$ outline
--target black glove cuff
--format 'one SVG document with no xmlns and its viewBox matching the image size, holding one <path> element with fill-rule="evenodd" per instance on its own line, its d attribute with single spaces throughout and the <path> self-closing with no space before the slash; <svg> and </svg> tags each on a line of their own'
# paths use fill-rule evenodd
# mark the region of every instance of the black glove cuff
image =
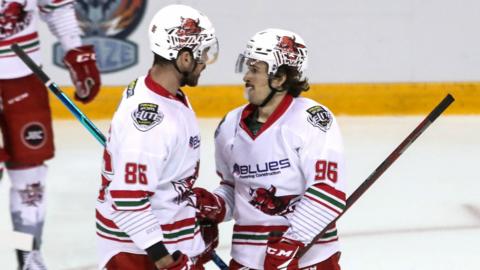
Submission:
<svg viewBox="0 0 480 270">
<path fill-rule="evenodd" d="M 169 254 L 169 253 L 162 241 L 161 241 L 147 248 L 146 251 L 150 259 L 154 262 L 155 262 Z"/>
</svg>

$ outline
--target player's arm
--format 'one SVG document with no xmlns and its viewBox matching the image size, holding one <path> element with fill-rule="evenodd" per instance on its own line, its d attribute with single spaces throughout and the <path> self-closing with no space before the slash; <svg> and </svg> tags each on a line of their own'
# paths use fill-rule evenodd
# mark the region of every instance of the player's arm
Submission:
<svg viewBox="0 0 480 270">
<path fill-rule="evenodd" d="M 276 269 L 275 267 L 290 260 L 289 265 L 298 264 L 298 259 L 295 259 L 295 254 L 302 247 L 311 242 L 316 235 L 321 231 L 344 210 L 346 202 L 345 189 L 345 171 L 343 157 L 343 148 L 342 141 L 339 129 L 335 122 L 333 122 L 325 131 L 318 128 L 306 127 L 309 131 L 304 133 L 308 135 L 301 149 L 299 149 L 300 165 L 307 184 L 305 192 L 297 204 L 292 214 L 288 216 L 290 227 L 283 235 L 275 235 L 269 238 L 265 263 L 265 269 Z M 268 252 L 274 250 L 282 250 L 292 256 L 282 256 L 282 253 Z M 332 117 L 331 121 L 336 121 Z M 331 233 L 336 233 L 333 229 Z"/>
<path fill-rule="evenodd" d="M 206 219 L 215 223 L 219 223 L 223 221 L 227 221 L 231 219 L 234 205 L 234 183 L 233 178 L 227 164 L 227 157 L 225 150 L 228 143 L 228 135 L 225 134 L 228 133 L 223 124 L 225 119 L 224 117 L 215 131 L 215 160 L 217 173 L 221 179 L 220 185 L 212 193 L 202 188 L 194 188 L 193 190 L 196 196 L 197 201 L 196 205 L 197 211 L 197 218 L 202 219 Z"/>
<path fill-rule="evenodd" d="M 87 103 L 94 99 L 99 92 L 101 81 L 99 71 L 96 64 L 96 57 L 93 45 L 82 45 L 81 36 L 82 32 L 76 19 L 73 0 L 39 0 L 39 7 L 41 18 L 48 24 L 50 30 L 59 40 L 65 53 L 64 62 L 70 72 L 71 77 L 75 87 L 75 99 L 83 103 Z"/>
<path fill-rule="evenodd" d="M 150 201 L 150 197 L 154 195 L 159 175 L 159 168 L 163 168 L 164 157 L 146 153 L 132 152 L 120 152 L 115 156 L 110 158 L 112 165 L 114 175 L 108 187 L 108 193 L 112 200 L 114 213 L 113 212 L 112 219 L 115 224 L 122 232 L 126 233 L 135 244 L 140 248 L 146 251 L 150 259 L 154 262 L 158 269 L 176 269 L 178 266 L 190 264 L 190 262 L 184 254 L 178 252 L 174 254 L 170 254 L 163 243 L 163 232 L 159 221 L 152 211 Z"/>
<path fill-rule="evenodd" d="M 342 213 L 346 205 L 345 184 L 345 170 L 343 152 L 339 147 L 332 147 L 331 145 L 325 144 L 323 149 L 318 149 L 307 154 L 302 162 L 302 170 L 306 178 L 307 186 L 304 194 L 301 199 L 297 204 L 293 213 L 288 219 L 291 225 L 285 236 L 302 242 L 305 244 L 310 243 L 317 234 L 321 231 L 333 220 Z M 312 151 L 316 147 L 312 145 Z"/>
</svg>

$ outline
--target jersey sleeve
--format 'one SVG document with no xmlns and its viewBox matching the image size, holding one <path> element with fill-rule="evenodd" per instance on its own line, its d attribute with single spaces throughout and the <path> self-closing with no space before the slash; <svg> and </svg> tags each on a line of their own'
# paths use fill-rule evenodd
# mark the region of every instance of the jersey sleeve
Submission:
<svg viewBox="0 0 480 270">
<path fill-rule="evenodd" d="M 226 212 L 225 216 L 224 221 L 227 221 L 231 219 L 233 215 L 234 203 L 234 179 L 228 166 L 228 153 L 225 151 L 228 151 L 228 139 L 230 136 L 226 133 L 229 133 L 228 127 L 230 123 L 225 123 L 226 118 L 231 119 L 227 116 L 222 119 L 217 128 L 215 132 L 215 161 L 216 169 L 217 173 L 221 179 L 220 185 L 213 192 L 223 198 L 226 204 Z"/>
<path fill-rule="evenodd" d="M 110 166 L 104 165 L 103 173 L 110 181 L 107 192 L 112 202 L 112 219 L 119 228 L 128 235 L 137 246 L 144 250 L 163 240 L 163 235 L 160 222 L 153 213 L 149 198 L 159 191 L 158 187 L 163 184 L 162 181 L 166 158 L 171 150 L 167 147 L 175 147 L 175 138 L 162 137 L 158 134 L 148 133 L 140 133 L 134 130 L 128 132 L 129 126 L 123 125 L 124 121 L 120 118 L 114 118 L 111 130 L 112 135 L 109 139 L 106 150 L 110 158 L 103 160 L 109 160 Z M 117 130 L 114 124 L 119 124 Z"/>
<path fill-rule="evenodd" d="M 328 122 L 319 123 L 315 123 L 316 119 L 310 119 L 306 124 L 305 141 L 299 152 L 301 170 L 306 182 L 306 190 L 299 202 L 298 202 L 294 211 L 288 218 L 291 225 L 288 231 L 286 232 L 285 237 L 308 243 L 344 210 L 346 201 L 345 188 L 345 169 L 342 137 L 336 121 L 332 114 L 321 106 L 315 106 L 320 110 L 324 110 L 323 115 L 328 117 Z"/>
<path fill-rule="evenodd" d="M 76 19 L 73 0 L 38 0 L 38 7 L 40 12 L 40 16 L 47 24 L 50 30 L 57 38 L 60 42 L 65 53 L 66 52 L 82 45 L 81 38 L 82 32 Z"/>
</svg>

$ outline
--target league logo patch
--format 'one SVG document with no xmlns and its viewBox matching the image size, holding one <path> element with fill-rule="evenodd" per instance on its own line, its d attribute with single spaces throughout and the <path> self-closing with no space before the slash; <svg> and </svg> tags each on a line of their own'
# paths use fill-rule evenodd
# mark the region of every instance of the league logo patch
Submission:
<svg viewBox="0 0 480 270">
<path fill-rule="evenodd" d="M 42 147 L 46 142 L 46 134 L 45 130 L 46 130 L 43 124 L 39 122 L 31 122 L 23 126 L 22 131 L 21 133 L 22 139 L 22 140 L 25 146 L 31 149 L 38 149 Z"/>
<path fill-rule="evenodd" d="M 158 105 L 151 103 L 140 103 L 137 109 L 132 112 L 132 119 L 133 117 L 135 127 L 139 130 L 144 132 L 151 129 L 163 121 L 164 115 L 162 112 L 158 111 Z"/>
<path fill-rule="evenodd" d="M 309 115 L 307 119 L 309 123 L 316 127 L 320 128 L 321 130 L 326 132 L 330 127 L 331 126 L 332 118 L 331 114 L 321 106 L 314 106 L 306 110 L 309 114 Z"/>
</svg>

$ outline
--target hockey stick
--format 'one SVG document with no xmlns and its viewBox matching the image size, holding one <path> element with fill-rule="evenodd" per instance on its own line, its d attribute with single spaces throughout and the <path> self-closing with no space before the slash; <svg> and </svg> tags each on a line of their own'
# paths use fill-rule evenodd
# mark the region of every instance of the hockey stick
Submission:
<svg viewBox="0 0 480 270">
<path fill-rule="evenodd" d="M 298 256 L 299 258 L 305 254 L 310 249 L 314 243 L 322 237 L 330 226 L 336 222 L 375 182 L 398 158 L 435 120 L 439 117 L 454 100 L 452 95 L 448 94 L 429 114 L 403 141 L 366 179 L 349 197 L 346 202 L 346 207 L 342 213 L 331 222 L 315 237 L 311 243 L 299 251 Z"/>
<path fill-rule="evenodd" d="M 37 76 L 60 100 L 96 139 L 105 147 L 106 141 L 106 137 L 102 133 L 80 110 L 64 93 L 46 74 L 23 50 L 22 48 L 15 44 L 11 45 L 11 48 L 20 58 Z M 222 270 L 228 269 L 228 267 L 224 261 L 213 251 L 212 259 L 217 266 Z"/>
<path fill-rule="evenodd" d="M 45 73 L 23 50 L 19 45 L 15 43 L 11 45 L 11 48 L 17 55 L 37 76 L 45 85 L 68 109 L 82 124 L 102 145 L 105 145 L 105 136 L 101 132 L 80 110 L 65 94 Z"/>
</svg>

